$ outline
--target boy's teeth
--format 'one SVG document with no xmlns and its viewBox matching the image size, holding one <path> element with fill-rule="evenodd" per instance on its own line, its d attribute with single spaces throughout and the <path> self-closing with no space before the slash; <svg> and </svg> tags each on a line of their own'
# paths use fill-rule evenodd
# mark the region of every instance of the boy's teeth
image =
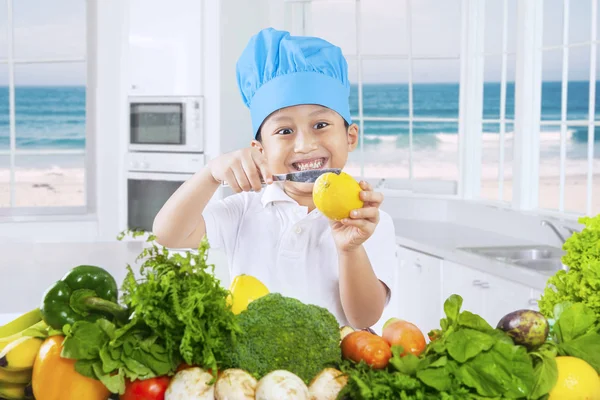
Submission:
<svg viewBox="0 0 600 400">
<path fill-rule="evenodd" d="M 318 169 L 322 167 L 323 162 L 322 158 L 321 160 L 317 160 L 305 163 L 296 163 L 297 168 L 301 171 L 306 170 L 314 169 Z"/>
</svg>

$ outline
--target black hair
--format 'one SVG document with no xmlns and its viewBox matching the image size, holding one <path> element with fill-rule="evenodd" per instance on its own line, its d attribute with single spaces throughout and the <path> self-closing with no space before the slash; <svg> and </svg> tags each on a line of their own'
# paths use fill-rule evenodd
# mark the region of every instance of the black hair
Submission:
<svg viewBox="0 0 600 400">
<path fill-rule="evenodd" d="M 256 135 L 255 140 L 256 140 L 260 143 L 262 143 L 262 138 L 261 136 L 262 124 L 259 128 L 258 132 Z M 344 125 L 346 129 L 348 129 L 350 125 L 344 118 Z"/>
</svg>

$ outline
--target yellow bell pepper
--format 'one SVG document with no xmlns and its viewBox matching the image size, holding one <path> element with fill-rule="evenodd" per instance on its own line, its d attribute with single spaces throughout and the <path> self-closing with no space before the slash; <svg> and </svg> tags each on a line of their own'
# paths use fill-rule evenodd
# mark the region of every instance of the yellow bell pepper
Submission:
<svg viewBox="0 0 600 400">
<path fill-rule="evenodd" d="M 61 357 L 62 344 L 64 340 L 64 336 L 51 336 L 44 341 L 36 357 L 34 364 L 32 378 L 32 387 L 35 400 L 106 400 L 110 397 L 110 392 L 100 381 L 86 377 L 76 372 L 74 366 L 75 360 L 66 359 Z"/>
<path fill-rule="evenodd" d="M 228 298 L 228 304 L 232 304 L 232 312 L 236 315 L 247 309 L 248 305 L 253 301 L 269 293 L 267 287 L 259 280 L 252 276 L 243 274 L 235 277 L 230 286 L 229 290 L 231 294 Z"/>
</svg>

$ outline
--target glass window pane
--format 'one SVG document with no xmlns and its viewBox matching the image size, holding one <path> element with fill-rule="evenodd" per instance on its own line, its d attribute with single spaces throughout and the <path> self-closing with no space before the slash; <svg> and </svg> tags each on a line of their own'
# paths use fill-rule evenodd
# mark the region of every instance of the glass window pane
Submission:
<svg viewBox="0 0 600 400">
<path fill-rule="evenodd" d="M 85 72 L 85 63 L 66 63 L 64 64 L 41 64 L 19 65 L 15 66 L 16 100 L 16 129 L 17 149 L 85 149 L 86 103 Z"/>
<path fill-rule="evenodd" d="M 72 58 L 85 58 L 86 50 L 86 1 L 78 0 L 55 0 L 51 1 L 39 0 L 13 0 L 14 22 L 15 59 L 49 59 Z"/>
<path fill-rule="evenodd" d="M 408 87 L 407 83 L 408 73 L 408 68 L 407 61 L 403 60 L 363 60 L 363 115 L 367 117 L 408 117 Z M 356 97 L 351 96 L 351 111 L 353 115 L 358 115 L 357 87 L 352 93 L 356 93 Z"/>
<path fill-rule="evenodd" d="M 356 16 L 355 1 L 349 0 L 339 0 L 335 1 L 321 1 L 309 3 L 308 8 L 310 15 L 307 31 L 308 35 L 320 37 L 341 48 L 344 54 L 356 54 Z"/>
<path fill-rule="evenodd" d="M 563 18 L 563 0 L 543 0 L 543 46 L 554 46 L 562 44 Z"/>
<path fill-rule="evenodd" d="M 415 122 L 413 134 L 413 177 L 416 179 L 437 179 L 451 181 L 457 181 L 459 177 L 458 170 L 458 123 L 420 122 Z"/>
<path fill-rule="evenodd" d="M 567 153 L 565 183 L 565 210 L 580 213 L 582 214 L 586 212 L 587 202 L 587 182 L 588 160 L 588 126 L 569 126 L 567 138 Z M 595 138 L 594 161 L 593 172 L 594 176 L 592 190 L 592 195 L 596 196 L 592 201 L 593 206 L 592 211 L 593 215 L 600 213 L 600 194 L 600 160 L 599 147 L 600 128 L 596 127 L 594 133 Z M 555 183 L 558 187 L 558 178 Z"/>
<path fill-rule="evenodd" d="M 483 115 L 483 119 L 500 119 L 501 90 L 501 79 L 502 59 L 502 55 L 485 56 L 484 67 L 484 74 Z M 515 56 L 511 55 L 506 58 L 506 88 L 505 111 L 505 119 L 514 119 L 514 99 L 515 65 Z"/>
<path fill-rule="evenodd" d="M 8 30 L 7 32 L 8 25 L 7 2 L 6 0 L 0 0 L 0 61 L 7 59 L 8 55 Z M 2 85 L 2 81 L 0 79 L 0 85 Z"/>
<path fill-rule="evenodd" d="M 66 155 L 17 155 L 15 177 L 16 184 L 15 195 L 15 206 L 20 207 L 36 207 L 40 206 L 47 207 L 84 206 L 86 202 L 85 195 L 85 180 L 84 155 Z"/>
<path fill-rule="evenodd" d="M 10 159 L 8 155 L 0 154 L 0 208 L 10 207 Z"/>
<path fill-rule="evenodd" d="M 361 33 L 362 37 L 361 48 L 363 53 L 368 54 L 407 54 L 408 50 L 408 43 L 406 11 L 406 0 L 369 0 L 360 2 L 362 28 Z"/>
<path fill-rule="evenodd" d="M 569 77 L 567 99 L 567 119 L 572 120 L 585 120 L 588 118 L 589 100 L 589 85 L 590 49 L 588 45 L 583 47 L 574 47 L 569 49 Z"/>
<path fill-rule="evenodd" d="M 569 43 L 581 43 L 590 41 L 591 29 L 591 1 L 598 1 L 596 0 L 577 0 L 569 2 Z"/>
<path fill-rule="evenodd" d="M 458 118 L 459 112 L 459 94 L 460 64 L 459 60 L 413 60 L 413 113 L 415 117 Z"/>
<path fill-rule="evenodd" d="M 500 140 L 500 135 L 501 125 L 496 123 L 483 124 L 482 141 L 482 157 L 481 180 L 481 197 L 486 200 L 511 202 L 512 198 L 513 137 L 514 129 L 513 124 L 506 124 L 504 130 L 505 134 L 503 144 Z M 500 148 L 501 144 L 504 148 L 503 177 L 502 197 L 500 199 Z"/>
<path fill-rule="evenodd" d="M 485 0 L 485 41 L 484 48 L 486 53 L 500 54 L 502 51 L 502 43 L 504 11 L 504 4 L 506 1 L 507 21 L 507 52 L 512 53 L 516 52 L 517 13 L 517 0 Z"/>
<path fill-rule="evenodd" d="M 454 56 L 460 54 L 461 36 L 461 1 L 457 0 L 446 0 L 442 2 L 438 0 L 421 0 L 417 1 L 411 1 L 412 29 L 412 51 L 413 55 L 447 55 Z"/>
<path fill-rule="evenodd" d="M 349 155 L 349 160 L 346 169 L 355 176 L 360 176 L 360 164 L 364 156 L 364 177 L 371 179 L 375 178 L 402 179 L 409 179 L 408 162 L 409 162 L 408 141 L 408 122 L 386 121 L 387 122 L 375 121 L 365 121 L 364 126 L 364 148 L 360 148 L 360 142 L 356 150 Z M 359 150 L 364 150 L 362 157 Z"/>
<path fill-rule="evenodd" d="M 6 64 L 0 64 L 0 151 L 9 149 L 9 99 L 8 76 L 8 69 Z"/>
<path fill-rule="evenodd" d="M 561 120 L 561 96 L 562 91 L 561 87 L 562 73 L 562 50 L 553 50 L 551 51 L 544 51 L 542 57 L 542 82 L 541 105 L 541 120 Z"/>
</svg>

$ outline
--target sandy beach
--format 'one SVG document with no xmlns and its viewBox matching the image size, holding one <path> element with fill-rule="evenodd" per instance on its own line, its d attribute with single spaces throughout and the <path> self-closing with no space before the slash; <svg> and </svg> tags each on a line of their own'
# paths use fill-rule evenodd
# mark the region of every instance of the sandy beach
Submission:
<svg viewBox="0 0 600 400">
<path fill-rule="evenodd" d="M 54 167 L 46 169 L 26 168 L 15 169 L 15 206 L 22 207 L 45 206 L 85 206 L 85 173 L 83 168 L 63 168 Z M 10 206 L 10 173 L 8 169 L 0 169 L 0 207 Z"/>
</svg>

